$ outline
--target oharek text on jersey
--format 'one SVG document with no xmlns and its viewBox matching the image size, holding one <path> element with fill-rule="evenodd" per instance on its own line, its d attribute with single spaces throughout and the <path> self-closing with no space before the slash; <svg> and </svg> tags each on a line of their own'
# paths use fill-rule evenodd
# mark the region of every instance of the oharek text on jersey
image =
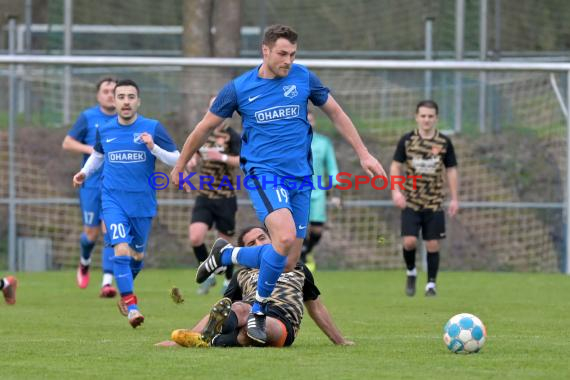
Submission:
<svg viewBox="0 0 570 380">
<path fill-rule="evenodd" d="M 277 120 L 294 118 L 299 116 L 299 105 L 289 105 L 287 106 L 278 106 L 255 112 L 255 118 L 258 123 L 266 123 L 271 122 Z"/>
<path fill-rule="evenodd" d="M 140 151 L 123 150 L 119 151 L 108 152 L 108 158 L 110 162 L 115 163 L 131 163 L 142 162 L 146 161 L 146 152 Z"/>
</svg>

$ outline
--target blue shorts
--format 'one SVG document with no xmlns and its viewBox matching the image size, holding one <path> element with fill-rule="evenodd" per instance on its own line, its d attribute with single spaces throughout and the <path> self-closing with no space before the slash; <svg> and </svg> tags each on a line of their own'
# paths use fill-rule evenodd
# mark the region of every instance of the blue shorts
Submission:
<svg viewBox="0 0 570 380">
<path fill-rule="evenodd" d="M 103 205 L 103 217 L 107 231 L 108 239 L 112 247 L 120 243 L 128 243 L 133 250 L 140 253 L 145 252 L 152 225 L 152 217 L 129 217 L 120 205 L 112 199 L 106 199 Z"/>
<path fill-rule="evenodd" d="M 296 238 L 305 238 L 309 219 L 311 191 L 312 179 L 306 180 L 280 176 L 272 174 L 262 173 L 264 174 L 255 174 L 255 177 L 247 177 L 244 186 L 248 191 L 258 218 L 264 224 L 267 216 L 274 211 L 285 207 L 291 211 L 296 228 Z"/>
<path fill-rule="evenodd" d="M 87 188 L 81 187 L 79 191 L 80 205 L 82 213 L 83 225 L 91 227 L 96 227 L 100 225 L 101 219 L 101 192 L 99 188 Z"/>
</svg>

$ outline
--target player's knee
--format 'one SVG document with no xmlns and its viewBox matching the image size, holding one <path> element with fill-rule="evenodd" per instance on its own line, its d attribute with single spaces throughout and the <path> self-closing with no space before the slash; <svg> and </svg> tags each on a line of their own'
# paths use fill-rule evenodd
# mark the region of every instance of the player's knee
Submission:
<svg viewBox="0 0 570 380">
<path fill-rule="evenodd" d="M 139 252 L 133 251 L 131 255 L 132 256 L 134 260 L 139 261 L 143 261 L 145 256 L 144 252 Z"/>
<path fill-rule="evenodd" d="M 247 332 L 245 328 L 241 328 L 238 335 L 237 340 L 238 344 L 241 346 L 251 346 L 253 343 L 253 341 L 247 336 Z"/>
<path fill-rule="evenodd" d="M 426 248 L 428 252 L 435 252 L 439 251 L 439 241 L 437 240 L 429 240 L 431 241 L 426 241 Z"/>
<path fill-rule="evenodd" d="M 408 250 L 412 250 L 416 249 L 417 243 L 417 238 L 415 237 L 405 237 L 403 240 L 404 249 Z"/>
<path fill-rule="evenodd" d="M 279 246 L 279 247 L 284 249 L 287 251 L 292 247 L 296 240 L 296 237 L 294 233 L 286 233 L 280 235 L 275 238 L 277 239 L 273 239 L 271 240 Z"/>
<path fill-rule="evenodd" d="M 190 237 L 190 241 L 192 246 L 195 247 L 202 245 L 204 242 L 204 238 L 196 234 L 191 234 Z"/>
<path fill-rule="evenodd" d="M 238 325 L 242 325 L 246 323 L 249 313 L 251 309 L 251 306 L 242 302 L 234 302 L 231 307 L 238 319 Z"/>
<path fill-rule="evenodd" d="M 127 243 L 120 243 L 116 245 L 115 245 L 114 249 L 115 253 L 115 256 L 130 256 L 131 252 L 131 250 Z"/>
</svg>

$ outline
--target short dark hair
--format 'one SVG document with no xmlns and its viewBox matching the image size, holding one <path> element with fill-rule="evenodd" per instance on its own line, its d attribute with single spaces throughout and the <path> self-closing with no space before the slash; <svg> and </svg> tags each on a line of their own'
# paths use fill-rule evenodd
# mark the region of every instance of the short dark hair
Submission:
<svg viewBox="0 0 570 380">
<path fill-rule="evenodd" d="M 265 227 L 256 225 L 251 225 L 242 229 L 238 236 L 237 241 L 237 246 L 240 247 L 244 247 L 245 243 L 243 239 L 245 235 L 251 231 L 256 228 L 260 229 L 269 236 L 269 232 L 268 231 Z"/>
<path fill-rule="evenodd" d="M 438 106 L 436 102 L 432 100 L 423 100 L 419 102 L 416 107 L 416 115 L 419 111 L 419 108 L 422 107 L 428 108 L 435 109 L 436 113 L 437 116 L 439 111 L 439 110 Z"/>
<path fill-rule="evenodd" d="M 135 87 L 137 91 L 137 95 L 141 94 L 140 93 L 138 85 L 133 80 L 129 79 L 123 79 L 118 81 L 115 87 L 114 94 L 118 87 L 129 86 Z"/>
<path fill-rule="evenodd" d="M 103 83 L 111 82 L 117 84 L 117 79 L 112 77 L 102 77 L 96 84 L 96 92 L 98 92 Z"/>
<path fill-rule="evenodd" d="M 278 39 L 283 38 L 287 40 L 292 44 L 296 44 L 298 37 L 297 32 L 290 27 L 285 25 L 278 24 L 269 26 L 265 30 L 262 44 L 271 47 L 275 44 Z"/>
</svg>

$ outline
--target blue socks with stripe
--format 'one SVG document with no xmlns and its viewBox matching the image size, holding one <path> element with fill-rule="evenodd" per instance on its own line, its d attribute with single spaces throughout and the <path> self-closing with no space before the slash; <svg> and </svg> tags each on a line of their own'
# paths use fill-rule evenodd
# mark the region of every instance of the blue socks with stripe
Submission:
<svg viewBox="0 0 570 380">
<path fill-rule="evenodd" d="M 266 298 L 270 297 L 276 285 L 278 279 L 283 272 L 287 262 L 287 256 L 283 256 L 276 252 L 272 245 L 268 244 L 267 245 L 248 247 L 241 247 L 237 253 L 236 259 L 239 264 L 251 268 L 259 268 L 259 274 L 257 288 L 257 294 L 262 298 Z M 232 264 L 232 254 L 234 249 L 227 249 L 222 253 L 221 264 L 225 266 Z M 265 311 L 259 302 L 255 302 L 252 309 L 252 313 L 265 313 Z"/>
<path fill-rule="evenodd" d="M 278 279 L 283 272 L 287 262 L 287 256 L 280 255 L 275 251 L 271 245 L 267 245 L 270 249 L 265 252 L 262 257 L 260 266 L 257 290 L 258 295 L 263 298 L 270 297 L 276 285 Z"/>
<path fill-rule="evenodd" d="M 269 251 L 274 249 L 269 243 L 267 245 L 227 249 L 222 252 L 222 257 L 221 261 L 223 266 L 228 266 L 233 264 L 231 257 L 234 249 L 239 249 L 237 256 L 237 260 L 239 264 L 249 268 L 260 268 L 261 264 L 261 258 Z"/>
<path fill-rule="evenodd" d="M 121 296 L 127 295 L 133 293 L 133 276 L 130 265 L 131 261 L 131 256 L 115 256 L 113 259 L 113 270 L 116 282 Z"/>
</svg>

